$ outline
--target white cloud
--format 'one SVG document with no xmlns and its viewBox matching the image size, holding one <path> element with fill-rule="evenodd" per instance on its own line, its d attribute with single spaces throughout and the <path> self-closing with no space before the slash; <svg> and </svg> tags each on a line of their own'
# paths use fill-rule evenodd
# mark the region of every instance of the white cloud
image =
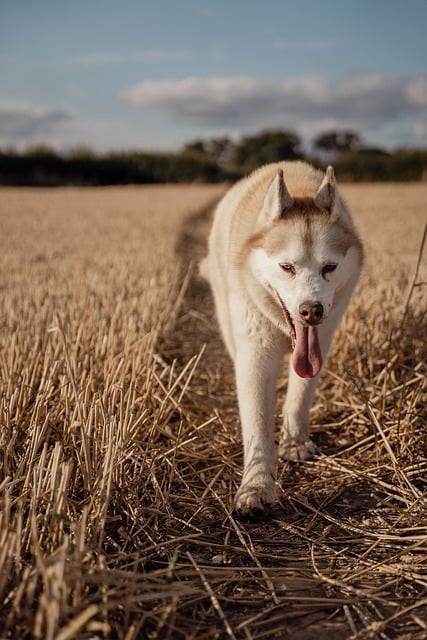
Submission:
<svg viewBox="0 0 427 640">
<path fill-rule="evenodd" d="M 116 113 L 111 117 L 101 111 L 95 119 L 74 109 L 0 101 L 0 145 L 12 145 L 18 148 L 43 142 L 62 149 L 87 144 L 100 151 L 119 148 L 173 149 L 198 136 L 214 136 L 220 133 L 235 137 L 243 133 L 253 133 L 268 128 L 286 128 L 296 130 L 305 141 L 328 129 L 352 128 L 360 133 L 366 142 L 389 147 L 411 145 L 427 145 L 427 76 L 409 77 L 376 74 L 355 76 L 342 80 L 313 77 L 294 79 L 264 79 L 241 76 L 237 77 L 190 78 L 179 80 L 146 82 L 127 88 L 120 95 L 123 113 Z M 142 110 L 141 114 L 130 114 L 125 105 L 131 105 Z"/>
<path fill-rule="evenodd" d="M 47 139 L 47 143 L 55 148 L 63 149 L 67 150 L 74 147 L 83 146 L 87 146 L 98 152 L 107 152 L 116 149 L 137 148 L 145 147 L 144 131 L 136 129 L 132 124 L 127 122 L 124 118 L 120 119 L 104 117 L 100 117 L 93 119 L 80 114 L 77 114 L 73 119 L 63 123 L 49 139 Z"/>
<path fill-rule="evenodd" d="M 50 133 L 54 130 L 56 126 L 70 119 L 72 115 L 65 110 L 49 108 L 18 103 L 6 103 L 4 102 L 0 104 L 0 139 L 7 140 L 25 139 L 27 140 L 36 136 Z"/>
<path fill-rule="evenodd" d="M 171 143 L 170 138 L 154 133 L 151 138 L 143 127 L 136 128 L 125 118 L 110 119 L 105 117 L 90 118 L 76 111 L 58 109 L 22 103 L 0 102 L 0 146 L 10 146 L 17 149 L 24 149 L 29 146 L 39 144 L 45 144 L 56 149 L 65 150 L 80 146 L 88 146 L 99 152 L 104 152 L 117 149 L 153 146 L 152 148 L 169 148 Z"/>
<path fill-rule="evenodd" d="M 427 121 L 423 122 L 418 121 L 413 124 L 411 134 L 412 132 L 413 140 L 414 144 L 423 145 L 427 145 Z"/>
<path fill-rule="evenodd" d="M 408 98 L 414 105 L 418 105 L 421 109 L 427 110 L 427 78 L 420 78 L 409 82 L 406 90 Z"/>
<path fill-rule="evenodd" d="M 244 76 L 234 77 L 188 78 L 176 81 L 147 81 L 123 90 L 120 95 L 121 101 L 136 107 L 146 107 L 165 114 L 177 121 L 200 127 L 219 128 L 225 131 L 232 129 L 256 129 L 274 126 L 295 128 L 299 131 L 319 131 L 326 125 L 340 127 L 356 127 L 363 130 L 369 130 L 427 110 L 427 78 L 408 79 L 400 76 L 372 74 L 355 76 L 342 80 L 335 80 L 319 77 L 307 77 L 294 80 L 253 78 Z"/>
</svg>

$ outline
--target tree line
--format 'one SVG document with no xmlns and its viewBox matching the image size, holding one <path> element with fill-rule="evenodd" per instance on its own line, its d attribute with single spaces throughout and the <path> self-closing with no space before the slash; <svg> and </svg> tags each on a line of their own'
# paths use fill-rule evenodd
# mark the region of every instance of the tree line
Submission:
<svg viewBox="0 0 427 640">
<path fill-rule="evenodd" d="M 321 168 L 332 162 L 339 180 L 354 181 L 418 181 L 427 179 L 427 150 L 404 149 L 390 152 L 383 149 L 364 145 L 358 133 L 353 131 L 328 131 L 313 139 L 310 152 L 305 151 L 300 138 L 295 132 L 280 130 L 271 130 L 243 137 L 237 142 L 227 137 L 196 140 L 185 145 L 178 153 L 152 153 L 131 151 L 97 154 L 86 148 L 78 148 L 68 153 L 60 153 L 46 146 L 33 147 L 24 152 L 9 150 L 0 150 L 0 185 L 54 186 L 65 185 L 108 185 L 129 184 L 233 181 L 266 163 L 284 160 L 306 160 Z"/>
</svg>

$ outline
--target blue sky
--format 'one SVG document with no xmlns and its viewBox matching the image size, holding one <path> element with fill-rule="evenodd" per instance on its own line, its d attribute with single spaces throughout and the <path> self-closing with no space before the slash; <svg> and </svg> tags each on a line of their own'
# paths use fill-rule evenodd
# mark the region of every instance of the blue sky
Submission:
<svg viewBox="0 0 427 640">
<path fill-rule="evenodd" d="M 295 130 L 306 142 L 327 129 L 351 128 L 359 131 L 366 143 L 392 148 L 399 146 L 427 146 L 427 0 L 300 0 L 290 1 L 192 0 L 83 0 L 0 0 L 0 145 L 21 148 L 44 142 L 64 150 L 83 145 L 102 151 L 127 148 L 154 150 L 179 149 L 184 143 L 199 138 L 227 135 L 236 137 L 272 127 Z"/>
</svg>

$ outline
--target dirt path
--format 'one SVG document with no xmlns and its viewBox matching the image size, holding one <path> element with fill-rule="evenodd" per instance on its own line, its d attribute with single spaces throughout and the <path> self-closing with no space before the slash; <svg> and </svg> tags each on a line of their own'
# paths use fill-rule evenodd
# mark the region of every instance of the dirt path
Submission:
<svg viewBox="0 0 427 640">
<path fill-rule="evenodd" d="M 313 517 L 311 512 L 296 514 L 293 508 L 281 502 L 268 519 L 259 522 L 237 521 L 224 515 L 223 523 L 217 522 L 216 528 L 206 527 L 210 549 L 222 549 L 222 554 L 215 553 L 208 559 L 205 544 L 191 544 L 191 554 L 202 564 L 208 576 L 212 573 L 205 567 L 212 559 L 222 567 L 223 580 L 217 596 L 228 582 L 228 597 L 220 604 L 235 637 L 291 638 L 295 640 L 336 640 L 349 637 L 350 630 L 342 608 L 349 600 L 345 597 L 336 597 L 327 586 L 313 576 L 313 567 L 310 555 L 310 539 L 303 531 Z M 176 247 L 177 254 L 182 263 L 183 273 L 192 272 L 183 303 L 183 311 L 176 329 L 176 341 L 180 343 L 173 355 L 184 362 L 199 352 L 202 345 L 206 345 L 198 370 L 195 384 L 203 397 L 202 414 L 196 412 L 194 420 L 218 414 L 222 429 L 212 431 L 211 442 L 206 445 L 206 466 L 224 465 L 223 479 L 221 500 L 231 513 L 233 494 L 239 481 L 242 458 L 239 420 L 236 399 L 232 365 L 221 339 L 209 285 L 198 275 L 197 264 L 207 253 L 207 239 L 212 219 L 214 205 L 210 205 L 188 219 L 182 229 Z M 296 488 L 300 480 L 311 482 L 303 467 L 284 464 L 281 474 L 288 487 Z M 199 638 L 230 637 L 219 623 L 215 630 L 209 621 Z M 259 603 L 254 610 L 250 605 L 251 599 Z M 215 499 L 211 492 L 206 499 L 208 503 Z M 221 571 L 216 565 L 212 567 L 214 575 Z M 264 595 L 263 606 L 259 606 L 260 593 Z M 224 456 L 230 456 L 225 465 L 223 460 Z"/>
<path fill-rule="evenodd" d="M 184 274 L 191 273 L 170 354 L 184 364 L 205 346 L 186 400 L 186 419 L 195 425 L 194 454 L 188 449 L 184 465 L 190 464 L 196 475 L 193 487 L 199 498 L 192 506 L 200 536 L 186 547 L 209 595 L 209 602 L 197 602 L 190 613 L 184 607 L 175 618 L 187 626 L 190 614 L 197 627 L 194 638 L 274 638 L 298 640 L 328 640 L 380 638 L 424 639 L 427 606 L 424 577 L 427 559 L 425 529 L 425 473 L 427 466 L 423 420 L 423 381 L 419 356 L 423 349 L 419 328 L 423 323 L 416 297 L 422 289 L 414 291 L 413 305 L 402 333 L 400 297 L 407 289 L 419 247 L 417 205 L 425 187 L 353 185 L 347 189 L 349 203 L 359 220 L 369 255 L 362 281 L 339 331 L 322 377 L 312 414 L 312 435 L 319 452 L 313 460 L 299 464 L 284 463 L 278 470 L 279 502 L 270 517 L 257 522 L 239 521 L 232 516 L 232 499 L 240 479 L 243 456 L 232 366 L 220 338 L 209 287 L 197 274 L 197 264 L 204 255 L 214 207 L 209 206 L 185 222 L 175 248 Z M 381 220 L 401 199 L 407 203 L 408 233 L 402 234 L 402 218 L 395 213 L 383 234 Z M 379 267 L 389 275 L 386 288 L 371 264 L 379 241 L 386 245 Z M 411 252 L 406 252 L 409 268 L 395 258 L 411 234 Z M 286 380 L 279 381 L 278 393 L 283 396 Z M 208 420 L 214 420 L 208 429 L 197 430 Z"/>
</svg>

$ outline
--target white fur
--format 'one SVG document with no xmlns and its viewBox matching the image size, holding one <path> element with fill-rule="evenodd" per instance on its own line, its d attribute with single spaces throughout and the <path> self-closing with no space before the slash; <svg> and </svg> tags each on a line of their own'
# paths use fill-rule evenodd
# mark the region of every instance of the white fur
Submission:
<svg viewBox="0 0 427 640">
<path fill-rule="evenodd" d="M 235 498 L 235 508 L 242 514 L 252 514 L 275 502 L 276 455 L 274 437 L 275 385 L 283 355 L 289 345 L 289 327 L 279 300 L 280 296 L 294 323 L 298 321 L 301 302 L 316 300 L 323 305 L 324 315 L 318 333 L 324 360 L 327 355 L 335 330 L 345 310 L 358 277 L 362 260 L 362 249 L 348 212 L 336 189 L 332 167 L 328 169 L 326 176 L 304 163 L 283 163 L 267 165 L 232 187 L 217 207 L 209 242 L 209 256 L 203 263 L 203 275 L 208 276 L 214 295 L 217 313 L 224 341 L 234 363 L 244 448 L 244 467 L 242 481 Z M 279 449 L 280 455 L 289 459 L 305 459 L 313 453 L 313 446 L 309 438 L 309 414 L 319 377 L 299 378 L 291 364 Z M 304 221 L 302 216 L 287 216 L 297 198 L 311 199 L 314 204 L 327 209 L 318 215 L 309 213 L 312 239 L 304 238 Z M 324 265 L 337 264 L 335 271 L 322 276 Z M 281 264 L 292 264 L 293 274 L 283 271 Z M 345 251 L 340 244 L 339 237 L 344 233 L 346 238 Z M 262 236 L 252 242 L 257 233 Z"/>
</svg>

